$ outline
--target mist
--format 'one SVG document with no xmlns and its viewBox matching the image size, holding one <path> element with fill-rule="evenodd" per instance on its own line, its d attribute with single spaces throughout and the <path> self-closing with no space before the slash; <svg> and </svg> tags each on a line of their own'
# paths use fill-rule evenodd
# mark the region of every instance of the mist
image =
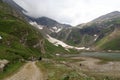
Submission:
<svg viewBox="0 0 120 80">
<path fill-rule="evenodd" d="M 43 16 L 48 17 L 55 20 L 59 22 L 73 25 L 77 25 L 81 23 L 85 23 L 90 21 L 100 16 L 108 13 L 114 11 L 120 11 L 120 0 L 14 0 L 14 1 L 26 10 L 27 10 L 28 14 L 27 12 L 26 14 L 33 17 L 41 17 Z"/>
</svg>

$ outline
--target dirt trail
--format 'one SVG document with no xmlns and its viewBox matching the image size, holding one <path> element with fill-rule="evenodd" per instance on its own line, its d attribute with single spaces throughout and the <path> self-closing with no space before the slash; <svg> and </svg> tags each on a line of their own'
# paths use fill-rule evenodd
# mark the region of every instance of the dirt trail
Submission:
<svg viewBox="0 0 120 80">
<path fill-rule="evenodd" d="M 27 62 L 29 63 L 25 64 L 23 68 L 21 68 L 19 72 L 18 72 L 14 75 L 6 79 L 3 80 L 43 80 L 43 76 L 41 72 L 40 73 L 40 69 L 36 66 L 35 62 Z"/>
</svg>

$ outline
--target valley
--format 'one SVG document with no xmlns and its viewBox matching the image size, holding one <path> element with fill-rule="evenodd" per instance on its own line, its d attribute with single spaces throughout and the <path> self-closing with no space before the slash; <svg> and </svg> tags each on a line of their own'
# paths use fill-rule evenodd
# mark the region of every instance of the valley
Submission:
<svg viewBox="0 0 120 80">
<path fill-rule="evenodd" d="M 119 57 L 119 53 L 105 53 L 110 55 L 108 56 L 107 57 L 104 53 L 99 54 L 100 52 L 95 54 L 97 54 L 99 55 L 97 57 L 91 56 L 91 57 L 87 55 L 83 55 L 84 53 L 80 53 L 79 55 L 77 54 L 65 55 L 58 56 L 55 58 L 47 60 L 49 59 L 47 59 L 42 62 L 38 65 L 44 66 L 43 71 L 47 71 L 47 75 L 50 80 L 57 79 L 57 80 L 61 80 L 62 77 L 66 77 L 70 78 L 67 80 L 88 80 L 86 79 L 95 80 L 110 80 L 108 79 L 113 80 L 119 80 L 120 78 L 120 74 L 119 76 L 120 71 L 119 66 L 120 68 L 120 64 L 119 59 L 115 59 Z M 91 53 L 92 56 L 95 53 L 89 52 Z M 101 58 L 99 57 L 104 56 Z M 86 53 L 86 54 L 90 54 L 88 53 Z M 104 57 L 106 56 L 106 58 Z M 113 56 L 113 57 L 110 57 L 112 56 Z M 113 58 L 114 57 L 114 61 Z"/>
<path fill-rule="evenodd" d="M 74 26 L 68 24 L 64 24 L 57 21 L 51 18 L 45 16 L 35 17 L 26 14 L 29 12 L 12 0 L 0 0 L 0 80 L 120 80 L 120 12 L 118 11 L 114 11 L 101 16 L 89 22 L 81 24 Z"/>
<path fill-rule="evenodd" d="M 120 64 L 119 59 L 114 60 L 113 59 L 114 56 L 114 59 L 118 57 L 119 55 L 119 53 L 105 53 L 108 54 L 110 55 L 108 56 L 101 52 L 101 54 L 97 52 L 92 53 L 91 51 L 90 53 L 92 54 L 86 53 L 82 52 L 84 53 L 76 54 L 72 54 L 57 56 L 53 55 L 55 56 L 52 58 L 44 58 L 40 61 L 30 61 L 26 62 L 24 66 L 19 69 L 16 73 L 10 76 L 6 79 L 2 79 L 5 80 L 25 80 L 48 80 L 46 79 L 53 80 L 75 80 L 73 79 L 78 80 L 105 80 L 119 80 L 120 78 L 120 74 L 119 76 L 120 71 L 119 66 L 120 68 Z M 96 56 L 95 58 L 93 55 L 94 54 L 98 54 L 97 58 Z M 102 56 L 104 56 L 104 57 L 105 58 L 99 58 Z M 90 55 L 86 55 L 88 54 Z M 113 57 L 111 57 L 112 55 Z M 91 55 L 91 58 L 90 56 Z M 105 57 L 106 56 L 106 59 Z"/>
</svg>

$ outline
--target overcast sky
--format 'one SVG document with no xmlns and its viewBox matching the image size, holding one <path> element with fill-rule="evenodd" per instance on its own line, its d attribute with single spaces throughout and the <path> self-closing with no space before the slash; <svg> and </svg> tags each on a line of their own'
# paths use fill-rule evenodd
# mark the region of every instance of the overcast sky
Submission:
<svg viewBox="0 0 120 80">
<path fill-rule="evenodd" d="M 38 17 L 45 16 L 53 19 L 58 21 L 62 23 L 65 23 L 73 25 L 77 25 L 78 24 L 87 22 L 92 20 L 100 16 L 108 13 L 114 11 L 120 11 L 120 0 L 13 0 L 29 12 L 27 14 L 34 17 Z"/>
</svg>

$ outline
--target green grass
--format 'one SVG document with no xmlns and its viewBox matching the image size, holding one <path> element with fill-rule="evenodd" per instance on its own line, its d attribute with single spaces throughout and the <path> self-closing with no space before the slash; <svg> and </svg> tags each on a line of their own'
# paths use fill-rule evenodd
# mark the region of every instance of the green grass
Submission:
<svg viewBox="0 0 120 80">
<path fill-rule="evenodd" d="M 117 38 L 107 42 L 103 45 L 102 46 L 103 49 L 106 50 L 120 50 L 120 38 L 119 37 Z"/>
<path fill-rule="evenodd" d="M 33 56 L 37 57 L 41 55 L 41 47 L 39 46 L 35 48 L 33 46 L 37 44 L 38 43 L 40 42 L 38 41 L 44 40 L 40 33 L 40 32 L 30 25 L 25 21 L 21 14 L 20 14 L 14 9 L 7 4 L 5 3 L 0 2 L 0 35 L 2 38 L 2 40 L 0 40 L 0 59 L 7 59 L 11 61 L 22 59 L 27 59 L 32 56 Z"/>
<path fill-rule="evenodd" d="M 119 46 L 120 42 L 120 37 L 118 36 L 115 38 L 111 38 L 108 36 L 106 37 L 105 37 L 101 40 L 96 43 L 96 45 L 98 49 L 107 50 L 120 50 L 120 44 Z"/>
<path fill-rule="evenodd" d="M 1 0 L 0 2 L 0 35 L 2 38 L 0 41 L 0 60 L 5 59 L 9 61 L 9 64 L 5 67 L 3 72 L 0 72 L 0 80 L 3 78 L 7 77 L 16 72 L 24 63 L 25 62 L 18 62 L 22 59 L 27 60 L 32 56 L 36 57 L 37 58 L 42 55 L 41 51 L 41 47 L 39 46 L 35 48 L 33 46 L 37 44 L 38 43 L 40 42 L 38 41 L 44 40 L 44 39 L 38 30 L 27 23 L 24 19 L 23 15 L 20 14 L 14 9 L 6 3 L 3 3 Z"/>
<path fill-rule="evenodd" d="M 63 47 L 59 45 L 60 46 L 56 46 L 46 40 L 45 41 L 45 46 L 44 44 L 46 52 L 47 55 L 44 56 L 49 57 L 54 57 L 56 53 L 63 54 L 71 53 L 69 52 L 63 48 Z"/>
<path fill-rule="evenodd" d="M 40 67 L 40 70 L 42 66 L 42 72 L 43 70 L 45 74 L 46 73 L 45 77 L 46 75 L 47 77 L 47 79 L 52 80 L 93 80 L 91 79 L 90 79 L 83 77 L 73 69 L 70 68 L 64 65 L 60 64 L 56 64 L 49 61 L 50 62 L 40 62 L 36 64 Z"/>
<path fill-rule="evenodd" d="M 80 60 L 75 60 L 70 58 L 60 57 L 54 57 L 54 59 L 49 59 L 46 61 L 41 61 L 37 63 L 37 65 L 43 73 L 45 75 L 43 76 L 50 80 L 95 80 L 93 79 L 92 78 L 87 76 L 87 77 L 81 75 L 82 72 L 78 69 L 74 67 L 74 68 L 68 64 L 71 63 L 79 61 L 82 61 Z M 62 63 L 62 62 L 66 62 L 67 64 Z"/>
<path fill-rule="evenodd" d="M 61 54 L 70 53 L 70 52 L 65 50 L 63 47 L 59 46 L 58 47 L 54 46 L 54 45 L 43 38 L 41 34 L 38 30 L 27 23 L 24 19 L 21 14 L 19 14 L 16 10 L 11 8 L 8 4 L 0 2 L 0 36 L 3 38 L 0 41 L 0 59 L 6 59 L 11 62 L 5 68 L 3 72 L 0 72 L 0 79 L 4 78 L 5 77 L 9 76 L 19 69 L 24 63 L 17 62 L 21 59 L 23 59 L 27 60 L 31 57 L 33 56 L 37 58 L 40 56 L 47 57 L 55 57 L 56 52 L 57 53 Z M 70 74 L 73 74 L 75 72 L 71 70 L 69 70 L 66 66 L 64 70 L 64 66 L 58 67 L 54 67 L 56 66 L 51 64 L 53 63 L 44 63 L 43 61 L 42 65 L 46 68 L 51 69 L 49 74 L 48 74 L 51 79 L 52 80 L 58 80 L 57 77 L 61 79 L 66 79 L 66 76 L 64 75 L 69 75 L 70 72 L 73 72 Z M 32 47 L 35 45 L 41 42 L 42 41 L 44 42 L 40 45 L 36 47 Z M 42 54 L 42 53 L 41 49 L 45 49 L 46 54 Z M 52 67 L 55 68 L 52 72 L 52 68 Z M 79 75 L 76 72 L 75 73 L 75 75 Z M 67 74 L 61 75 L 63 74 L 62 73 L 66 73 Z M 57 73 L 57 70 L 61 70 L 59 71 Z M 54 78 L 53 73 L 55 76 Z M 75 52 L 74 50 L 73 52 Z"/>
</svg>

